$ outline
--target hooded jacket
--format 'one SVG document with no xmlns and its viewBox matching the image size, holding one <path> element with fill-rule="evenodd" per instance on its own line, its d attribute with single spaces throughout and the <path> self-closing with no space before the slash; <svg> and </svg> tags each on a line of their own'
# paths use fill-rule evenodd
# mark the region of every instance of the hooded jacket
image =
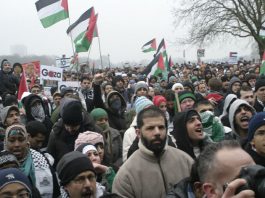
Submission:
<svg viewBox="0 0 265 198">
<path fill-rule="evenodd" d="M 119 92 L 115 91 L 110 92 L 107 96 L 106 100 L 106 104 L 105 105 L 102 99 L 100 85 L 98 85 L 94 84 L 94 104 L 96 108 L 102 108 L 107 112 L 109 120 L 109 126 L 120 131 L 124 131 L 127 129 L 126 124 L 125 116 L 126 106 L 127 108 L 126 102 L 122 95 Z M 111 104 L 110 97 L 114 95 L 118 95 L 121 100 L 121 108 L 119 112 L 116 111 L 111 108 Z"/>
<path fill-rule="evenodd" d="M 224 126 L 231 127 L 229 121 L 228 115 L 230 107 L 232 104 L 237 98 L 238 97 L 234 94 L 228 94 L 225 99 L 224 102 L 223 111 L 221 115 L 219 117 Z"/>
<path fill-rule="evenodd" d="M 249 107 L 251 109 L 252 109 L 254 115 L 256 113 L 255 109 L 245 101 L 241 99 L 238 99 L 234 101 L 230 108 L 229 113 L 229 120 L 231 127 L 232 131 L 230 135 L 232 135 L 232 139 L 235 139 L 242 143 L 243 145 L 245 141 L 242 142 L 242 140 L 236 130 L 235 123 L 235 114 L 237 110 L 241 105 L 245 105 Z M 228 139 L 230 139 L 229 137 Z"/>
<path fill-rule="evenodd" d="M 232 85 L 237 82 L 239 82 L 241 85 L 241 81 L 238 77 L 234 76 L 233 76 L 229 82 L 229 85 L 228 94 L 236 94 L 238 93 L 234 93 L 232 90 Z"/>
<path fill-rule="evenodd" d="M 79 129 L 76 134 L 72 135 L 65 129 L 64 124 L 62 118 L 61 118 L 55 123 L 53 127 L 50 135 L 47 150 L 48 154 L 49 153 L 53 156 L 55 160 L 54 167 L 56 167 L 56 165 L 63 155 L 74 150 L 75 141 L 78 137 L 79 133 L 87 131 L 101 132 L 101 130 L 95 125 L 94 121 L 90 115 L 86 112 L 82 112 L 83 120 Z M 61 111 L 62 114 L 64 109 L 64 105 L 67 105 L 67 102 L 66 104 L 62 104 Z"/>
<path fill-rule="evenodd" d="M 13 73 L 12 68 L 10 72 L 6 73 L 3 70 L 3 63 L 8 60 L 7 59 L 3 59 L 1 63 L 0 80 L 0 96 L 4 97 L 3 96 L 3 95 L 8 93 L 9 94 L 15 95 L 16 91 L 17 92 L 19 85 L 19 80 L 14 74 L 13 76 L 12 71 Z"/>
<path fill-rule="evenodd" d="M 41 104 L 45 113 L 45 118 L 43 122 L 42 123 L 46 126 L 48 133 L 46 137 L 46 140 L 44 145 L 46 146 L 48 142 L 49 136 L 53 126 L 53 124 L 50 119 L 47 115 L 45 110 L 45 106 L 43 101 L 41 97 L 37 95 L 33 94 L 31 94 L 24 98 L 23 98 L 22 102 L 25 109 L 26 117 L 26 123 L 30 122 L 31 121 L 35 120 L 31 113 L 31 110 L 33 101 L 34 101 L 38 100 Z"/>
<path fill-rule="evenodd" d="M 188 130 L 187 132 L 186 124 L 188 120 L 188 115 L 193 112 L 199 116 L 201 116 L 194 110 L 189 110 L 189 111 L 177 113 L 174 118 L 173 122 L 174 128 L 175 129 L 171 132 L 174 137 L 176 140 L 177 148 L 185 152 L 191 156 L 194 160 L 196 157 L 193 148 L 194 148 L 188 135 Z M 208 139 L 207 135 L 205 135 L 205 139 L 199 142 L 199 147 L 200 151 L 210 142 Z"/>
</svg>

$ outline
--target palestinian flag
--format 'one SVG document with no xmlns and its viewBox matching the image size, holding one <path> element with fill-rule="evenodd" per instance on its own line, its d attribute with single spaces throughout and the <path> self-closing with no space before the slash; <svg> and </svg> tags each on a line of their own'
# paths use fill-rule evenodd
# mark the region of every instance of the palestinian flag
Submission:
<svg viewBox="0 0 265 198">
<path fill-rule="evenodd" d="M 166 53 L 166 47 L 164 39 L 162 39 L 157 49 L 157 51 L 155 55 L 159 55 L 157 54 L 162 53 L 164 57 L 164 53 Z"/>
<path fill-rule="evenodd" d="M 173 61 L 172 60 L 170 55 L 169 59 L 168 64 L 171 69 L 174 65 Z"/>
<path fill-rule="evenodd" d="M 167 78 L 167 75 L 170 70 L 168 58 L 166 50 L 165 40 L 163 39 L 162 39 L 158 47 L 156 54 L 157 56 L 160 52 L 161 53 L 163 57 L 164 63 L 166 70 L 164 72 L 164 78 Z"/>
<path fill-rule="evenodd" d="M 142 46 L 142 52 L 147 53 L 147 52 L 156 51 L 156 39 L 155 38 L 150 41 L 146 43 Z"/>
<path fill-rule="evenodd" d="M 76 47 L 76 52 L 87 52 L 92 42 L 93 38 L 94 37 L 98 37 L 97 29 L 96 24 L 98 15 L 92 15 L 90 19 L 88 28 L 84 35 L 83 35 L 82 39 L 78 40 L 75 45 Z"/>
<path fill-rule="evenodd" d="M 17 94 L 18 100 L 21 100 L 22 95 L 24 92 L 28 92 L 28 88 L 25 75 L 25 73 L 23 70 L 19 85 L 18 92 L 18 96 Z"/>
<path fill-rule="evenodd" d="M 56 23 L 69 17 L 68 8 L 68 1 L 66 0 L 38 0 L 35 4 L 41 22 L 44 28 L 50 27 L 51 26 Z"/>
<path fill-rule="evenodd" d="M 72 36 L 75 46 L 77 54 L 79 52 L 84 52 L 88 51 L 92 41 L 92 38 L 98 36 L 96 23 L 97 19 L 97 15 L 95 15 L 94 9 L 92 6 L 91 8 L 81 15 L 78 20 L 68 27 L 67 31 L 67 35 Z"/>
<path fill-rule="evenodd" d="M 148 65 L 142 73 L 144 74 L 149 78 L 154 75 L 155 76 L 157 76 L 162 73 L 163 74 L 165 70 L 165 67 L 163 57 L 161 53 L 159 55 L 155 56 L 155 57 Z"/>
<path fill-rule="evenodd" d="M 262 60 L 262 64 L 260 68 L 260 75 L 265 75 L 265 52 L 264 52 Z"/>
</svg>

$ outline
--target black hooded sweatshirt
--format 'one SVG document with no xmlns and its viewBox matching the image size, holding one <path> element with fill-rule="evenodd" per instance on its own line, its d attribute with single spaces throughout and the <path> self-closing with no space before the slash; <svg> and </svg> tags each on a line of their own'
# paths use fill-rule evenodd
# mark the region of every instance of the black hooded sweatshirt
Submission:
<svg viewBox="0 0 265 198">
<path fill-rule="evenodd" d="M 193 159 L 196 159 L 196 157 L 193 150 L 193 146 L 191 141 L 188 135 L 186 124 L 188 120 L 188 116 L 190 113 L 200 115 L 194 110 L 189 110 L 189 111 L 177 113 L 174 118 L 173 122 L 174 128 L 172 132 L 171 132 L 172 134 L 176 140 L 177 148 L 185 152 L 190 155 Z M 203 140 L 199 142 L 199 145 L 198 145 L 201 151 L 204 147 L 205 144 L 204 140 Z"/>
</svg>

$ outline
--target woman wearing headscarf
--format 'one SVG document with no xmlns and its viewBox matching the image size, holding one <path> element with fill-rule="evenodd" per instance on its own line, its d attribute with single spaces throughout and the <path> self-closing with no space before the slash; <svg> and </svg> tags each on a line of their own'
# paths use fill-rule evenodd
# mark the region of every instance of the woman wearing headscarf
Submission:
<svg viewBox="0 0 265 198">
<path fill-rule="evenodd" d="M 26 129 L 23 125 L 18 124 L 12 125 L 6 129 L 5 139 L 4 140 L 4 148 L 8 151 L 15 155 L 19 163 L 19 169 L 28 177 L 31 182 L 39 191 L 42 197 L 57 197 L 60 195 L 58 183 L 56 176 L 52 172 L 49 162 L 42 154 L 37 151 L 30 149 L 28 135 Z"/>
<path fill-rule="evenodd" d="M 115 173 L 114 169 L 105 162 L 106 158 L 108 158 L 105 153 L 103 136 L 100 134 L 95 132 L 87 131 L 83 133 L 80 133 L 76 141 L 75 142 L 75 150 L 87 155 L 93 164 L 94 167 L 97 174 L 97 182 L 104 186 L 106 191 L 111 192 L 112 186 L 113 181 L 116 174 Z"/>
</svg>

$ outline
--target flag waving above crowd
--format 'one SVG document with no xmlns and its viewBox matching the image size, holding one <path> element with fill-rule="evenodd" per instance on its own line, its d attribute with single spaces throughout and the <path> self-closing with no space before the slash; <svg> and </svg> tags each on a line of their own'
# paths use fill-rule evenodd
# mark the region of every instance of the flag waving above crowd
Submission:
<svg viewBox="0 0 265 198">
<path fill-rule="evenodd" d="M 156 51 L 156 39 L 155 38 L 150 41 L 146 43 L 142 46 L 142 52 L 147 53 L 147 52 Z"/>
<path fill-rule="evenodd" d="M 79 17 L 79 19 L 71 25 L 69 27 L 67 30 L 67 34 L 70 36 L 72 36 L 75 46 L 76 50 L 76 52 L 83 52 L 88 51 L 89 48 L 91 44 L 93 37 L 96 37 L 97 35 L 97 26 L 96 28 L 97 15 L 95 15 L 95 12 L 93 7 L 92 7 L 89 9 Z"/>
<path fill-rule="evenodd" d="M 69 17 L 68 8 L 68 4 L 67 0 L 40 0 L 35 3 L 38 14 L 41 22 L 44 28 L 50 27 L 51 26 L 56 23 Z"/>
</svg>

